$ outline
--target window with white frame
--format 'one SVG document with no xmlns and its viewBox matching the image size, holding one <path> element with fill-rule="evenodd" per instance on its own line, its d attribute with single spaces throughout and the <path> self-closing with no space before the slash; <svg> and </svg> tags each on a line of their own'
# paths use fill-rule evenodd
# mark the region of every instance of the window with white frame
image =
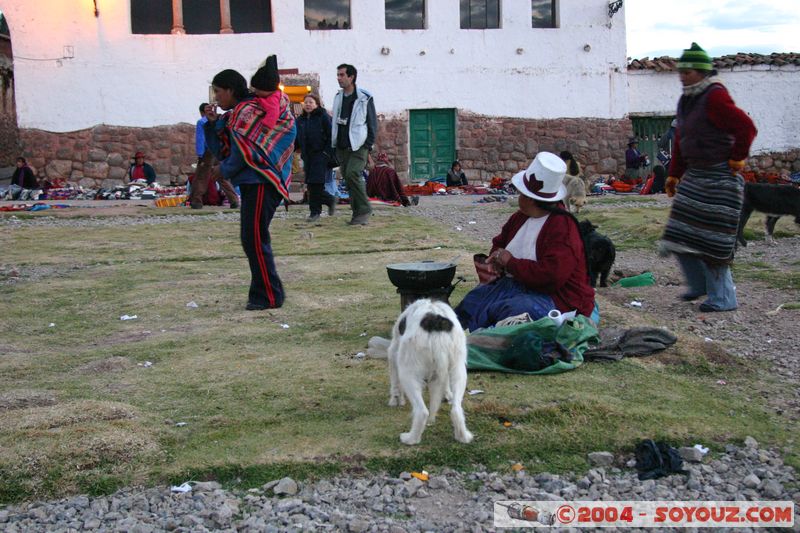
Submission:
<svg viewBox="0 0 800 533">
<path fill-rule="evenodd" d="M 304 0 L 304 17 L 305 29 L 310 30 L 346 30 L 351 28 L 350 9 L 350 0 Z"/>
<path fill-rule="evenodd" d="M 495 29 L 500 28 L 500 0 L 460 0 L 460 25 L 461 29 Z"/>
<path fill-rule="evenodd" d="M 556 28 L 556 0 L 531 0 L 532 20 L 532 28 Z"/>
<path fill-rule="evenodd" d="M 385 29 L 425 29 L 425 0 L 385 0 Z"/>
</svg>

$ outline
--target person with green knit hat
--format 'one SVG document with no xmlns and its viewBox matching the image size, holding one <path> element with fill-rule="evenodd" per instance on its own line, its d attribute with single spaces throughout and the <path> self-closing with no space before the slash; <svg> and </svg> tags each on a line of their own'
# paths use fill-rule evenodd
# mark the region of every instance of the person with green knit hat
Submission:
<svg viewBox="0 0 800 533">
<path fill-rule="evenodd" d="M 692 69 L 700 71 L 709 71 L 713 70 L 713 65 L 711 59 L 705 50 L 700 47 L 697 43 L 693 42 L 690 48 L 683 50 L 683 53 L 678 61 L 677 68 L 680 69 Z"/>
<path fill-rule="evenodd" d="M 672 156 L 665 188 L 669 197 L 674 197 L 670 215 L 658 249 L 662 255 L 675 254 L 688 286 L 688 291 L 681 297 L 688 302 L 706 295 L 706 300 L 698 307 L 701 312 L 731 311 L 738 307 L 736 292 L 729 266 L 733 259 L 736 236 L 743 199 L 744 182 L 740 174 L 757 130 L 749 116 L 736 105 L 714 69 L 711 58 L 696 42 L 684 52 L 677 64 L 683 93 L 678 102 Z"/>
</svg>

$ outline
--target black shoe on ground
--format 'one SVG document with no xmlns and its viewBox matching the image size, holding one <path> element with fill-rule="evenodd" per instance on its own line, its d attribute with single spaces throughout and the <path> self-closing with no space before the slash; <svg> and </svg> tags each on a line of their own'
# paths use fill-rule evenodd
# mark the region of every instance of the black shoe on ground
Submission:
<svg viewBox="0 0 800 533">
<path fill-rule="evenodd" d="M 240 208 L 240 204 L 238 203 L 234 203 L 236 204 L 230 204 L 230 209 L 238 209 Z"/>
<path fill-rule="evenodd" d="M 680 298 L 684 301 L 693 301 L 703 296 L 705 296 L 705 294 L 699 294 L 685 293 L 680 296 Z"/>
<path fill-rule="evenodd" d="M 246 306 L 246 310 L 251 311 L 257 311 L 269 309 L 266 305 L 258 304 L 252 302 L 248 302 Z"/>
<path fill-rule="evenodd" d="M 203 208 L 203 204 L 200 202 L 201 203 L 196 202 L 192 202 L 190 205 L 191 209 L 201 209 Z"/>
<path fill-rule="evenodd" d="M 711 305 L 705 303 L 701 303 L 699 307 L 699 311 L 708 313 L 715 312 L 724 312 L 733 311 L 736 309 L 720 309 Z"/>
<path fill-rule="evenodd" d="M 320 215 L 318 214 L 314 215 L 312 215 L 307 218 L 306 221 L 308 223 L 315 223 L 319 221 L 320 219 Z"/>
</svg>

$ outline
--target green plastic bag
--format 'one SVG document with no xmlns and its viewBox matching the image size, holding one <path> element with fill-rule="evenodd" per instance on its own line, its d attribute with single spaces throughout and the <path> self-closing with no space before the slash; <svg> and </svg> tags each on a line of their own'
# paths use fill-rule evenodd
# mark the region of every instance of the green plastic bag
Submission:
<svg viewBox="0 0 800 533">
<path fill-rule="evenodd" d="M 566 321 L 559 327 L 552 319 L 545 317 L 534 322 L 477 330 L 468 336 L 468 349 L 467 366 L 468 370 L 485 370 L 533 375 L 556 374 L 577 368 L 583 361 L 583 352 L 588 349 L 590 342 L 599 342 L 598 331 L 591 321 L 585 316 L 577 315 L 574 319 Z"/>
<path fill-rule="evenodd" d="M 655 276 L 649 271 L 636 276 L 622 278 L 612 285 L 614 286 L 629 287 L 641 287 L 655 285 Z"/>
</svg>

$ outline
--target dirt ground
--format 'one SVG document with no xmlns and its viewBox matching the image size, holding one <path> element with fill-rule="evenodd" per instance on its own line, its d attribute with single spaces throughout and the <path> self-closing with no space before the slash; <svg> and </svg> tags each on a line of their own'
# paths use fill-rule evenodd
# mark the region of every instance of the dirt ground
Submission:
<svg viewBox="0 0 800 533">
<path fill-rule="evenodd" d="M 792 420 L 800 419 L 800 332 L 797 326 L 800 310 L 776 310 L 780 305 L 800 301 L 797 291 L 770 288 L 764 283 L 735 278 L 740 309 L 733 312 L 703 314 L 697 309 L 700 302 L 684 302 L 679 297 L 685 290 L 677 263 L 672 257 L 662 258 L 653 250 L 618 251 L 613 270 L 625 276 L 636 275 L 648 270 L 654 273 L 657 282 L 655 286 L 640 288 L 624 288 L 616 287 L 598 288 L 598 299 L 601 306 L 601 321 L 604 303 L 624 307 L 641 314 L 644 322 L 665 327 L 679 334 L 698 336 L 722 351 L 736 357 L 768 361 L 774 378 L 793 387 L 794 393 L 788 396 L 774 395 L 767 390 L 752 392 L 765 396 L 778 414 Z M 452 231 L 467 232 L 488 245 L 508 216 L 508 210 L 499 208 L 503 203 L 476 204 L 476 197 L 423 198 L 419 207 L 411 208 L 416 214 L 436 220 Z M 762 240 L 751 241 L 737 252 L 737 261 L 766 263 L 782 270 L 797 270 L 800 263 L 800 237 L 779 238 L 775 246 L 769 246 Z M 590 205 L 577 217 L 590 219 L 595 209 L 628 209 L 634 205 L 629 198 L 618 203 L 605 203 L 592 206 L 590 196 Z M 670 200 L 660 194 L 656 201 L 644 205 L 669 206 Z M 737 386 L 723 376 L 718 377 L 727 386 Z M 641 308 L 630 307 L 632 301 L 642 302 Z"/>
<path fill-rule="evenodd" d="M 800 309 L 776 309 L 783 304 L 800 302 L 798 291 L 770 288 L 766 283 L 735 278 L 740 308 L 734 312 L 705 314 L 698 311 L 699 302 L 684 302 L 678 297 L 685 291 L 676 261 L 672 258 L 661 258 L 652 249 L 618 251 L 613 269 L 617 277 L 633 275 L 650 270 L 658 280 L 655 286 L 640 288 L 598 287 L 598 300 L 603 314 L 603 305 L 618 306 L 641 314 L 642 322 L 669 328 L 678 334 L 697 336 L 731 356 L 767 361 L 773 378 L 793 387 L 794 393 L 787 396 L 770 394 L 768 387 L 752 394 L 764 395 L 779 415 L 795 420 L 800 418 L 800 357 L 797 352 L 800 345 L 800 332 L 797 327 Z M 391 216 L 395 209 L 402 209 L 407 213 L 428 218 L 440 224 L 442 231 L 459 232 L 486 244 L 487 249 L 509 214 L 507 201 L 477 203 L 485 197 L 475 196 L 445 196 L 441 197 L 422 197 L 418 206 L 407 208 L 377 208 L 374 216 Z M 46 217 L 55 217 L 54 224 L 63 219 L 94 217 L 110 220 L 120 216 L 192 216 L 187 208 L 155 209 L 150 202 L 132 201 L 68 201 L 72 208 L 46 211 Z M 785 271 L 797 271 L 800 260 L 800 237 L 783 237 L 773 247 L 760 240 L 752 241 L 737 253 L 737 262 L 763 262 Z M 661 194 L 657 201 L 644 203 L 627 198 L 623 201 L 592 205 L 591 201 L 578 218 L 590 218 L 595 210 L 628 209 L 635 205 L 668 206 L 670 201 Z M 308 215 L 306 205 L 294 205 L 287 211 L 281 208 L 275 218 L 302 219 Z M 202 214 L 212 211 L 229 216 L 237 216 L 231 209 L 205 207 Z M 337 217 L 346 217 L 348 208 L 341 205 Z M 737 386 L 723 376 L 719 376 L 726 386 Z M 641 302 L 642 307 L 631 307 L 631 301 Z"/>
</svg>

